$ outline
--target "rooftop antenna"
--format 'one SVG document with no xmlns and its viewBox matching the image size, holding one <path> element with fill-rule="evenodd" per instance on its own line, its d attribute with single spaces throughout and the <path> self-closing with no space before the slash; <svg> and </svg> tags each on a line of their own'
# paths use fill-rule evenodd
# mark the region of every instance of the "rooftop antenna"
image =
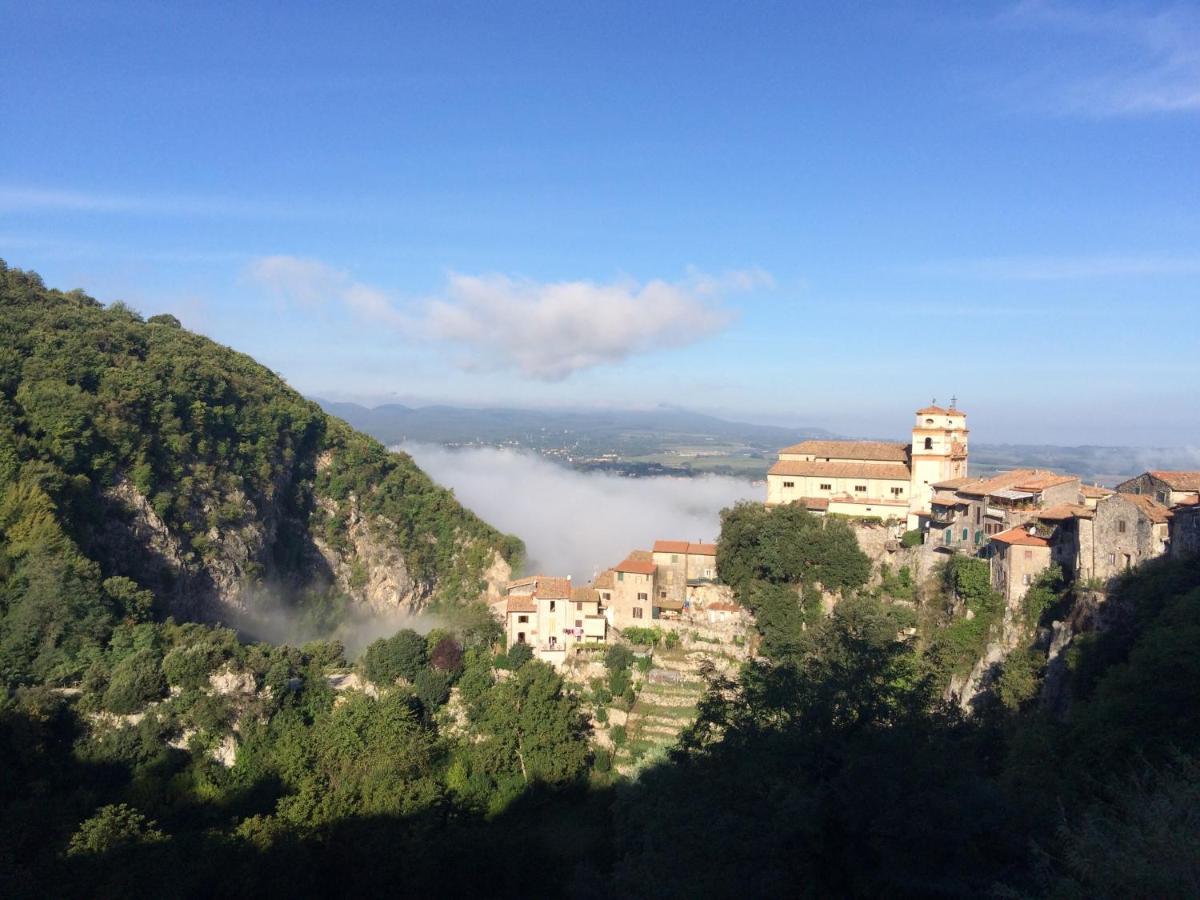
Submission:
<svg viewBox="0 0 1200 900">
<path fill-rule="evenodd" d="M 936 406 L 936 397 L 935 397 L 931 399 L 931 406 Z"/>
<path fill-rule="evenodd" d="M 957 398 L 956 396 L 952 396 L 950 404 L 950 409 L 956 409 Z"/>
</svg>

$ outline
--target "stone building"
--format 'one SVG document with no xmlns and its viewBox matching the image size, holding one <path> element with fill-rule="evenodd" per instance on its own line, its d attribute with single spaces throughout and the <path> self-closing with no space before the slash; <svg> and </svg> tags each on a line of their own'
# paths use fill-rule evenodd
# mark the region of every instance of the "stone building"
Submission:
<svg viewBox="0 0 1200 900">
<path fill-rule="evenodd" d="M 608 620 L 613 627 L 621 629 L 631 626 L 648 626 L 652 624 L 656 568 L 651 553 L 643 551 L 634 551 L 626 559 L 613 568 L 613 586 L 610 603 L 605 610 Z"/>
<path fill-rule="evenodd" d="M 917 410 L 910 443 L 810 440 L 782 449 L 767 476 L 767 505 L 799 503 L 817 514 L 827 513 L 902 522 L 914 529 L 929 513 L 934 483 L 966 476 L 968 455 L 966 415 L 952 405 L 947 409 L 934 405 Z"/>
<path fill-rule="evenodd" d="M 509 582 L 506 590 L 505 625 L 508 647 L 522 643 L 530 645 L 536 658 L 560 666 L 572 647 L 578 643 L 605 641 L 608 627 L 600 608 L 600 593 L 594 588 L 574 589 L 570 578 L 535 575 Z"/>
<path fill-rule="evenodd" d="M 1004 596 L 1005 602 L 1011 606 L 1021 600 L 1040 574 L 1051 565 L 1051 545 L 1048 539 L 1038 534 L 1033 526 L 1013 528 L 992 536 L 991 574 L 993 587 Z"/>
<path fill-rule="evenodd" d="M 1200 555 L 1200 502 L 1179 504 L 1172 511 L 1173 515 L 1170 525 L 1170 553 L 1174 556 Z"/>
<path fill-rule="evenodd" d="M 1077 477 L 1036 469 L 1018 469 L 983 478 L 957 478 L 935 484 L 925 542 L 949 549 L 975 552 L 985 547 L 991 537 L 1036 518 L 1038 512 L 1046 507 L 1062 504 L 1080 504 L 1082 487 Z"/>
<path fill-rule="evenodd" d="M 1039 511 L 1036 518 L 1049 533 L 1054 552 L 1053 561 L 1059 564 L 1068 578 L 1084 581 L 1108 581 L 1125 571 L 1168 552 L 1170 545 L 1170 526 L 1174 513 L 1148 495 L 1112 493 L 1098 499 L 1095 506 L 1063 504 Z"/>
<path fill-rule="evenodd" d="M 661 540 L 655 542 L 652 551 L 652 559 L 656 567 L 656 575 L 654 595 L 656 608 L 666 611 L 682 611 L 689 595 L 689 589 L 708 583 L 716 583 L 716 544 Z"/>
<path fill-rule="evenodd" d="M 1116 489 L 1119 492 L 1153 497 L 1160 504 L 1167 507 L 1200 502 L 1200 471 L 1170 471 L 1156 470 L 1143 473 L 1118 485 Z"/>
</svg>

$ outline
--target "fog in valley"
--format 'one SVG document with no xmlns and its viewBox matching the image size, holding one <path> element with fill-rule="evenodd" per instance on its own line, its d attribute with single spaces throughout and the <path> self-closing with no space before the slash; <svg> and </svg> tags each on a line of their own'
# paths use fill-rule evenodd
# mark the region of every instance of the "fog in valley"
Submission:
<svg viewBox="0 0 1200 900">
<path fill-rule="evenodd" d="M 485 448 L 451 450 L 435 445 L 407 443 L 398 448 L 411 454 L 419 466 L 439 483 L 454 490 L 458 500 L 500 530 L 518 535 L 527 544 L 526 572 L 572 576 L 577 583 L 587 583 L 598 571 L 620 562 L 631 549 L 649 549 L 656 539 L 715 541 L 719 533 L 719 510 L 741 500 L 761 500 L 766 488 L 746 480 L 724 476 L 631 478 L 605 472 L 580 472 L 546 460 L 534 454 L 505 449 Z"/>
</svg>

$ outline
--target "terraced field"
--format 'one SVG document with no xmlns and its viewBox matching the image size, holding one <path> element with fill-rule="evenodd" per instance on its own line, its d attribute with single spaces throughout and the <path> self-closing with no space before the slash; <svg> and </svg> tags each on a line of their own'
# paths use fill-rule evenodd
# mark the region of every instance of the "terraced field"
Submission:
<svg viewBox="0 0 1200 900">
<path fill-rule="evenodd" d="M 653 652 L 653 667 L 642 682 L 638 697 L 625 722 L 626 741 L 614 750 L 614 764 L 618 773 L 631 778 L 643 768 L 665 757 L 668 748 L 675 743 L 680 733 L 696 719 L 697 705 L 706 688 L 699 671 L 707 660 L 724 671 L 734 671 L 740 662 L 721 645 L 697 644 L 685 648 L 670 650 L 658 649 Z"/>
</svg>

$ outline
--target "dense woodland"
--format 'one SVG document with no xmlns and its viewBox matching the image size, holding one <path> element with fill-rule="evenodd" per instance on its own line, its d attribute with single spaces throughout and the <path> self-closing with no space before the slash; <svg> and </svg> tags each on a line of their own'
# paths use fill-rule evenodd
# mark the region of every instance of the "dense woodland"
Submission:
<svg viewBox="0 0 1200 900">
<path fill-rule="evenodd" d="M 1111 627 L 1073 641 L 1053 705 L 1042 701 L 1047 676 L 1044 627 L 1070 610 L 1073 592 L 1050 576 L 1026 600 L 1030 643 L 1009 655 L 991 690 L 969 716 L 942 699 L 951 678 L 971 670 L 1001 610 L 981 561 L 958 557 L 920 584 L 907 569 L 873 576 L 849 526 L 792 509 L 743 505 L 725 512 L 718 552 L 719 573 L 756 617 L 758 656 L 734 679 L 712 678 L 709 693 L 671 758 L 628 783 L 610 772 L 610 759 L 591 745 L 579 690 L 517 648 L 505 653 L 496 624 L 470 602 L 465 565 L 443 548 L 466 530 L 502 547 L 506 540 L 460 510 L 409 463 L 324 417 L 243 356 L 208 357 L 212 345 L 163 320 L 142 323 L 132 311 L 46 290 L 34 276 L 0 268 L 0 675 L 0 880 L 7 896 L 650 896 L 1135 896 L 1180 897 L 1200 895 L 1200 653 L 1200 560 L 1160 560 L 1128 576 L 1110 593 Z M 334 441 L 352 449 L 332 471 L 293 481 L 301 507 L 306 489 L 372 497 L 407 527 L 415 558 L 444 584 L 444 627 L 423 635 L 401 630 L 351 661 L 336 640 L 272 647 L 223 627 L 173 618 L 159 593 L 87 552 L 99 486 L 125 468 L 180 533 L 204 536 L 212 481 L 231 478 L 252 507 L 280 488 L 275 467 Z M 379 691 L 337 691 L 328 675 L 352 670 Z M 629 658 L 611 660 L 616 683 Z"/>
</svg>

